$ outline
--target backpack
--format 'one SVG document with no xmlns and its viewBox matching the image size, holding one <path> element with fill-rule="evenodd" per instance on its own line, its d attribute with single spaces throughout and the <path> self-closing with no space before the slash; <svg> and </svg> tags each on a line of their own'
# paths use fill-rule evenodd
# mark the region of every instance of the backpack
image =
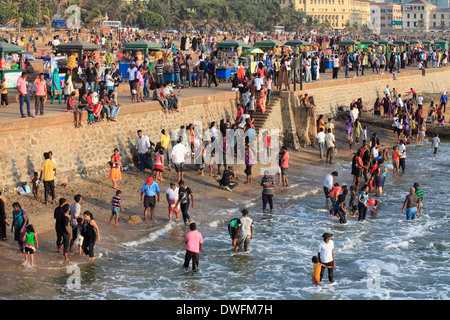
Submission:
<svg viewBox="0 0 450 320">
<path fill-rule="evenodd" d="M 206 68 L 206 62 L 205 61 L 201 61 L 199 66 L 199 70 L 200 70 L 204 71 Z"/>
</svg>

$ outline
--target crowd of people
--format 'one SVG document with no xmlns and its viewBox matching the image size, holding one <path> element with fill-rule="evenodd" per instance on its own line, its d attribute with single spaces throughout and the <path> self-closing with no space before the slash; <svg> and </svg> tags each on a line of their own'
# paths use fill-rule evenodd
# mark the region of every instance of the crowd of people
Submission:
<svg viewBox="0 0 450 320">
<path fill-rule="evenodd" d="M 17 81 L 19 95 L 21 117 L 33 117 L 39 113 L 43 114 L 47 96 L 51 97 L 52 104 L 57 98 L 60 104 L 63 96 L 69 112 L 74 112 L 75 117 L 74 122 L 76 127 L 82 127 L 80 119 L 83 109 L 88 111 L 88 123 L 93 123 L 104 119 L 115 121 L 120 108 L 118 101 L 118 86 L 124 80 L 128 81 L 132 103 L 143 102 L 145 97 L 159 101 L 165 113 L 178 109 L 179 91 L 175 93 L 174 89 L 197 87 L 210 87 L 211 83 L 218 87 L 217 70 L 217 60 L 220 54 L 216 45 L 219 41 L 216 35 L 212 34 L 199 36 L 185 35 L 156 36 L 148 34 L 140 35 L 126 32 L 121 35 L 87 33 L 85 41 L 94 43 L 111 52 L 119 49 L 125 44 L 139 39 L 143 39 L 160 44 L 171 51 L 174 80 L 165 81 L 163 75 L 165 66 L 163 59 L 156 59 L 153 69 L 149 69 L 149 56 L 138 62 L 137 56 L 123 76 L 115 62 L 111 67 L 103 71 L 99 64 L 87 60 L 85 56 L 80 58 L 83 82 L 78 90 L 79 102 L 78 107 L 70 97 L 75 90 L 70 71 L 62 83 L 58 77 L 56 69 L 51 76 L 51 85 L 47 88 L 40 74 L 33 83 L 33 91 L 37 97 L 34 110 L 30 109 L 29 88 L 25 86 L 26 74 Z M 388 52 L 380 52 L 373 50 L 358 52 L 339 49 L 338 43 L 343 39 L 341 37 L 303 36 L 300 39 L 316 45 L 318 49 L 314 52 L 300 53 L 287 47 L 280 47 L 280 50 L 264 49 L 264 53 L 260 55 L 257 70 L 252 76 L 256 80 L 258 73 L 261 79 L 270 79 L 270 83 L 262 85 L 266 90 L 264 97 L 270 102 L 270 93 L 273 86 L 279 90 L 283 88 L 290 91 L 292 83 L 301 81 L 310 82 L 320 80 L 320 74 L 325 73 L 326 62 L 331 59 L 333 71 L 333 78 L 337 78 L 341 69 L 345 71 L 345 77 L 349 77 L 349 70 L 356 71 L 356 76 L 364 75 L 371 68 L 373 73 L 398 72 L 408 66 L 422 68 L 447 66 L 448 52 L 442 49 L 430 51 L 420 48 L 405 47 L 404 49 L 395 48 Z M 249 72 L 240 62 L 232 89 L 238 90 L 247 82 L 253 82 L 250 78 L 244 79 Z M 83 38 L 77 33 L 67 37 L 56 35 L 50 44 L 54 50 L 60 44 Z M 234 37 L 250 44 L 259 40 L 274 38 L 269 35 L 246 36 Z M 26 45 L 27 41 L 23 37 L 9 38 L 10 43 Z M 2 88 L 2 105 L 8 106 L 7 90 Z M 28 42 L 37 50 L 37 37 L 31 36 Z M 27 104 L 27 115 L 23 110 L 23 104 Z M 81 101 L 84 91 L 87 96 Z M 280 37 L 287 40 L 285 35 Z M 332 57 L 328 54 L 331 49 Z M 260 86 L 257 80 L 255 85 Z"/>
<path fill-rule="evenodd" d="M 155 207 L 160 200 L 161 186 L 165 170 L 175 169 L 178 180 L 170 182 L 165 191 L 169 221 L 179 220 L 181 211 L 184 224 L 191 229 L 185 236 L 186 245 L 185 268 L 193 261 L 192 270 L 198 271 L 199 255 L 203 245 L 203 238 L 189 212 L 189 208 L 194 208 L 194 192 L 186 184 L 184 175 L 187 159 L 194 160 L 197 173 L 203 176 L 207 165 L 211 177 L 216 163 L 220 187 L 229 191 L 238 186 L 233 166 L 226 162 L 230 153 L 237 155 L 240 141 L 244 147 L 246 184 L 252 184 L 252 168 L 256 163 L 255 147 L 256 133 L 253 123 L 253 114 L 258 107 L 263 113 L 270 102 L 272 86 L 289 88 L 292 79 L 304 76 L 306 82 L 319 80 L 323 56 L 302 56 L 283 52 L 281 58 L 268 54 L 262 56 L 255 74 L 249 74 L 241 64 L 231 85 L 240 95 L 236 119 L 221 119 L 218 127 L 214 121 L 205 132 L 199 132 L 194 124 L 183 125 L 174 137 L 164 130 L 156 143 L 138 129 L 135 144 L 135 156 L 140 172 L 150 169 L 152 173 L 141 186 L 140 199 L 144 207 L 144 220 L 155 218 Z M 433 104 L 426 119 L 422 114 L 423 98 L 412 89 L 405 96 L 413 95 L 411 99 L 403 101 L 402 95 L 386 86 L 384 98 L 375 102 L 373 113 L 378 116 L 391 117 L 394 122 L 393 130 L 398 136 L 400 146 L 392 151 L 382 146 L 376 132 L 369 138 L 367 127 L 361 124 L 361 115 L 364 110 L 362 98 L 351 102 L 345 128 L 350 150 L 357 148 L 352 160 L 353 183 L 349 188 L 334 181 L 339 175 L 336 170 L 326 175 L 323 187 L 327 209 L 344 224 L 348 215 L 358 216 L 358 221 L 364 221 L 368 213 L 376 216 L 380 200 L 368 199 L 372 193 L 381 199 L 387 174 L 387 162 L 392 161 L 395 173 L 405 172 L 406 145 L 425 138 L 427 121 L 443 123 L 447 97 L 444 92 L 437 107 Z M 175 81 L 162 82 L 159 63 L 151 71 L 146 63 L 131 63 L 124 79 L 128 80 L 133 104 L 151 97 L 157 100 L 166 113 L 179 108 L 176 89 L 192 86 L 209 86 L 213 83 L 217 86 L 215 57 L 200 57 L 195 65 L 190 56 L 185 57 L 181 54 L 175 58 L 177 76 Z M 93 123 L 104 120 L 116 121 L 120 106 L 117 101 L 117 88 L 122 76 L 115 65 L 101 77 L 92 63 L 88 63 L 85 80 L 79 91 L 78 107 L 74 91 L 62 91 L 56 80 L 51 86 L 52 100 L 65 98 L 68 112 L 73 112 L 75 127 L 82 127 L 82 110 L 88 111 L 88 122 Z M 77 193 L 72 204 L 62 197 L 54 211 L 57 250 L 67 259 L 75 244 L 79 254 L 84 252 L 93 263 L 95 243 L 100 241 L 100 230 L 91 212 L 81 210 L 82 196 Z M 405 52 L 407 59 L 394 62 L 402 55 L 393 53 L 394 61 L 388 63 L 381 57 L 343 54 L 344 64 L 357 64 L 357 75 L 362 74 L 368 65 L 376 72 L 400 70 L 405 65 L 422 64 L 421 54 Z M 14 203 L 12 230 L 21 250 L 33 264 L 33 254 L 38 246 L 37 232 L 28 221 L 26 213 L 18 203 Z M 314 269 L 313 282 L 319 284 L 326 268 L 331 283 L 335 266 L 333 234 L 325 233 L 317 255 L 313 257 Z M 242 248 L 247 251 L 253 238 L 253 222 L 247 209 L 241 209 L 242 217 L 231 220 L 228 226 L 234 250 Z M 123 169 L 119 149 L 115 149 L 110 162 L 111 169 L 109 177 L 115 190 L 111 200 L 111 224 L 117 226 L 120 211 L 125 212 L 119 183 Z M 326 157 L 326 163 L 331 165 L 336 148 L 335 128 L 332 117 L 326 122 L 320 115 L 317 124 L 317 143 L 321 158 Z M 54 184 L 56 165 L 50 152 L 45 152 L 40 177 L 33 181 L 33 192 L 38 200 L 39 181 L 43 181 L 45 204 L 49 196 L 56 207 Z M 422 207 L 423 191 L 416 182 L 402 205 L 408 220 L 414 219 Z M 273 213 L 276 183 L 270 172 L 266 171 L 261 179 L 263 212 L 269 207 Z M 35 115 L 30 112 L 25 72 L 17 83 L 21 98 L 21 114 L 25 117 L 22 107 L 25 102 L 28 107 L 28 115 L 33 117 L 39 112 L 43 114 L 45 98 L 36 100 Z M 278 154 L 278 186 L 288 187 L 289 152 L 283 145 Z M 47 96 L 41 73 L 35 81 L 37 96 Z M 433 66 L 445 65 L 445 52 Z M 264 145 L 270 151 L 270 135 L 266 133 Z M 433 146 L 435 155 L 441 141 L 433 140 Z M 227 130 L 234 131 L 234 140 L 228 140 Z M 305 68 L 296 77 L 301 64 Z M 350 192 L 350 199 L 346 207 L 346 198 Z M 1 233 L 2 240 L 6 240 L 6 234 Z M 216 155 L 221 161 L 213 160 Z"/>
</svg>

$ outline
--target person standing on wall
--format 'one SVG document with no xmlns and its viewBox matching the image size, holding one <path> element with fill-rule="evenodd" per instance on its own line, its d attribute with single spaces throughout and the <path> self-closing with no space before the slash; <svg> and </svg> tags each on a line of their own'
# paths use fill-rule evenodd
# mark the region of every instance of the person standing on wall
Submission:
<svg viewBox="0 0 450 320">
<path fill-rule="evenodd" d="M 27 89 L 26 80 L 27 74 L 25 70 L 18 79 L 17 82 L 17 89 L 19 92 L 19 105 L 20 109 L 21 117 L 24 118 L 26 117 L 23 111 L 23 104 L 26 103 L 27 107 L 27 113 L 28 117 L 34 117 L 31 113 L 30 106 L 30 102 L 28 93 Z"/>
<path fill-rule="evenodd" d="M 35 79 L 34 84 L 36 88 L 35 97 L 35 115 L 37 115 L 39 111 L 41 116 L 44 114 L 44 103 L 47 97 L 47 84 L 44 78 L 44 73 L 40 73 L 38 77 Z"/>
<path fill-rule="evenodd" d="M 338 58 L 337 54 L 333 59 L 333 74 L 332 78 L 335 79 L 339 78 L 338 77 L 338 74 L 340 66 L 339 56 Z"/>
<path fill-rule="evenodd" d="M 214 56 L 210 62 L 209 62 L 207 66 L 208 78 L 208 87 L 212 86 L 211 85 L 212 79 L 214 79 L 215 86 L 216 88 L 219 84 L 217 80 L 216 67 L 215 57 Z"/>
</svg>

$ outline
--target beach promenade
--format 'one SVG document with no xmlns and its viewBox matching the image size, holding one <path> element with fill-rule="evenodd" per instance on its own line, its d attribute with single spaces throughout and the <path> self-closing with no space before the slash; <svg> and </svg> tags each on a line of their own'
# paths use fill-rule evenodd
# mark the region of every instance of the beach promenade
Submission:
<svg viewBox="0 0 450 320">
<path fill-rule="evenodd" d="M 353 83 L 356 81 L 365 81 L 365 79 L 376 77 L 378 79 L 392 79 L 394 76 L 387 71 L 384 74 L 373 72 L 372 69 L 367 69 L 364 76 L 356 77 L 356 71 L 349 71 L 349 78 L 345 78 L 344 71 L 340 71 L 337 79 L 332 79 L 332 72 L 320 73 L 320 80 L 309 83 L 303 82 L 303 92 L 310 90 L 324 86 L 344 85 Z M 223 81 L 218 87 L 197 87 L 181 89 L 181 98 L 208 97 L 212 95 L 232 92 L 231 89 L 231 83 Z M 18 94 L 16 90 L 10 89 L 8 94 L 8 98 L 10 103 L 9 108 L 0 108 L 0 122 L 21 119 L 18 100 Z M 131 105 L 131 97 L 129 93 L 129 88 L 128 84 L 125 80 L 119 87 L 119 95 L 118 99 L 121 106 L 125 108 Z M 64 101 L 60 104 L 56 101 L 52 105 L 49 98 L 46 102 L 44 110 L 46 116 L 55 115 L 65 111 L 66 107 Z M 399 78 L 411 72 L 422 74 L 416 67 L 407 67 L 397 74 Z M 160 110 L 159 103 L 147 97 L 146 101 L 149 105 L 150 110 Z M 443 70 L 447 68 L 429 68 L 425 72 L 434 72 Z M 295 91 L 300 92 L 300 83 L 296 83 Z M 294 84 L 291 84 L 290 91 L 294 93 Z M 34 109 L 34 101 L 31 101 L 31 108 Z M 36 65 L 42 62 L 37 60 L 33 63 Z M 276 92 L 277 90 L 274 85 L 272 92 Z M 81 84 L 75 84 L 77 89 Z M 286 91 L 283 84 L 282 91 Z M 26 111 L 26 105 L 24 110 Z"/>
</svg>

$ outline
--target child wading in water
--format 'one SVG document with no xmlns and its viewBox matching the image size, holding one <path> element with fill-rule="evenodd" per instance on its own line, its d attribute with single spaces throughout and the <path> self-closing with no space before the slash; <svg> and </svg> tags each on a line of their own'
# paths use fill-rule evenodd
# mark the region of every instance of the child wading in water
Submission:
<svg viewBox="0 0 450 320">
<path fill-rule="evenodd" d="M 82 251 L 82 245 L 84 237 L 81 234 L 81 230 L 83 227 L 83 219 L 81 218 L 77 218 L 77 227 L 76 225 L 77 231 L 77 235 L 75 240 L 74 243 L 78 248 L 78 252 L 81 257 Z"/>
<path fill-rule="evenodd" d="M 123 213 L 124 211 L 124 210 L 122 206 L 121 197 L 121 191 L 117 189 L 116 194 L 112 199 L 111 201 L 112 207 L 112 214 L 110 218 L 110 222 L 111 224 L 114 217 L 115 221 L 115 226 L 119 225 L 118 224 L 118 216 L 121 209 Z"/>
<path fill-rule="evenodd" d="M 24 246 L 25 250 L 25 260 L 24 265 L 26 266 L 28 263 L 28 255 L 30 258 L 30 262 L 32 267 L 34 264 L 34 259 L 33 255 L 36 250 L 37 247 L 38 249 L 38 241 L 37 234 L 34 229 L 35 228 L 31 225 L 27 225 L 26 227 L 26 231 L 23 237 Z"/>
<path fill-rule="evenodd" d="M 312 258 L 312 262 L 314 263 L 313 267 L 313 271 L 312 280 L 313 284 L 318 285 L 320 284 L 320 275 L 322 267 L 328 268 L 332 268 L 332 267 L 324 265 L 325 264 L 320 263 L 318 258 L 317 256 L 313 256 Z"/>
</svg>

